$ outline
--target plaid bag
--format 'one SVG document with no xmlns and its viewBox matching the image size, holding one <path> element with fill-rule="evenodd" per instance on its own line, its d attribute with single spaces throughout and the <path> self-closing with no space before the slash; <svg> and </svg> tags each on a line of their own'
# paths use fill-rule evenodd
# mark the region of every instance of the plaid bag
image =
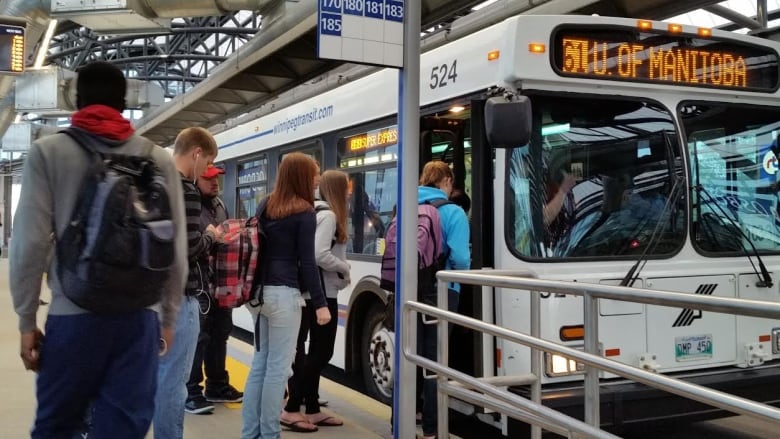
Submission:
<svg viewBox="0 0 780 439">
<path fill-rule="evenodd" d="M 256 216 L 248 219 L 228 219 L 217 227 L 223 234 L 222 240 L 217 245 L 214 260 L 214 298 L 219 306 L 223 308 L 235 308 L 250 300 L 251 291 L 259 257 L 261 241 L 261 233 Z"/>
</svg>

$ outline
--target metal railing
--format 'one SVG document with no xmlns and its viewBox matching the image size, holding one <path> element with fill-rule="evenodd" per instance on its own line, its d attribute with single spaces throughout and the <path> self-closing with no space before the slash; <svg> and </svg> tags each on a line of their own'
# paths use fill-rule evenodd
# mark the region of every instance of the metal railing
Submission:
<svg viewBox="0 0 780 439">
<path fill-rule="evenodd" d="M 405 337 L 402 346 L 403 355 L 408 361 L 434 373 L 438 384 L 438 437 L 447 438 L 449 398 L 453 397 L 497 412 L 532 425 L 532 437 L 541 437 L 540 427 L 570 437 L 618 437 L 600 429 L 599 374 L 601 370 L 690 399 L 735 413 L 780 423 L 780 409 L 601 357 L 598 344 L 598 298 L 655 305 L 690 308 L 699 310 L 780 320 L 780 303 L 706 296 L 646 289 L 535 279 L 526 271 L 467 270 L 463 271 L 442 271 L 438 273 L 438 304 L 447 304 L 449 282 L 529 291 L 531 301 L 530 318 L 530 335 L 511 330 L 419 302 L 406 301 L 402 308 L 404 323 L 407 328 L 417 324 L 417 314 L 434 317 L 426 324 L 437 324 L 437 340 L 448 340 L 448 325 L 452 323 L 526 346 L 531 347 L 531 374 L 514 377 L 474 377 L 449 368 L 449 343 L 438 342 L 437 362 L 416 354 L 416 340 Z M 584 404 L 585 423 L 541 405 L 540 379 L 542 351 L 561 355 L 585 364 Z M 584 352 L 540 338 L 540 292 L 559 293 L 583 297 L 584 331 Z M 530 383 L 531 389 L 530 398 L 525 398 L 500 387 Z"/>
</svg>

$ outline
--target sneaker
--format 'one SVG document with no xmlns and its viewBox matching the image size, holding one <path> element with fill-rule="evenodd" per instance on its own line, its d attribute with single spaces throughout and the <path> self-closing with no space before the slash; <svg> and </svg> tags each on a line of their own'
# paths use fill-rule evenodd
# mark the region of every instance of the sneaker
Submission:
<svg viewBox="0 0 780 439">
<path fill-rule="evenodd" d="M 192 398 L 188 398 L 185 404 L 185 412 L 192 414 L 209 414 L 213 412 L 215 408 L 212 404 L 209 403 L 206 399 L 201 396 L 197 396 Z"/>
<path fill-rule="evenodd" d="M 222 403 L 229 402 L 242 402 L 243 397 L 243 393 L 234 388 L 233 386 L 229 384 L 219 390 L 215 391 L 206 389 L 205 394 L 205 399 L 210 402 Z"/>
</svg>

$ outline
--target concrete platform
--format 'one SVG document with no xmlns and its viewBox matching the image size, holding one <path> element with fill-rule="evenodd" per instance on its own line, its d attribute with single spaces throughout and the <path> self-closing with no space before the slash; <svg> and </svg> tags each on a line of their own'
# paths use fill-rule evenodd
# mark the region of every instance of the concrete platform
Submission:
<svg viewBox="0 0 780 439">
<path fill-rule="evenodd" d="M 0 423 L 0 438 L 14 439 L 28 437 L 34 417 L 36 403 L 34 393 L 35 375 L 25 370 L 19 355 L 19 334 L 17 328 L 17 318 L 13 310 L 8 281 L 8 260 L 4 258 L 0 260 L 0 353 Z M 389 407 L 350 389 L 323 378 L 321 386 L 321 398 L 328 400 L 329 404 L 323 411 L 343 419 L 344 427 L 321 427 L 315 436 L 322 439 L 332 438 L 347 439 L 391 438 L 389 421 L 390 415 Z M 191 439 L 238 438 L 241 426 L 241 404 L 217 404 L 215 412 L 210 415 L 186 415 L 184 438 Z M 232 382 L 239 390 L 243 389 L 252 353 L 252 346 L 231 338 L 229 345 L 229 368 Z M 282 438 L 316 437 L 309 433 L 296 433 L 283 430 Z M 42 328 L 47 310 L 45 306 L 40 309 L 39 324 Z M 154 438 L 151 431 L 146 438 Z M 48 292 L 44 292 L 44 301 L 48 296 Z"/>
</svg>

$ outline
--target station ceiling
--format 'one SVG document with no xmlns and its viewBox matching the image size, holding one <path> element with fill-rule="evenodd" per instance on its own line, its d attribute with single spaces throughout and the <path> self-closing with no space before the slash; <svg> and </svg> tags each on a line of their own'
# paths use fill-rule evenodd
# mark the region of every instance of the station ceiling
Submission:
<svg viewBox="0 0 780 439">
<path fill-rule="evenodd" d="M 285 2 L 281 13 L 264 17 L 249 11 L 244 11 L 213 17 L 175 19 L 170 33 L 155 35 L 101 35 L 67 21 L 60 23 L 49 50 L 49 61 L 71 70 L 93 60 L 104 60 L 118 64 L 125 69 L 127 76 L 159 83 L 163 88 L 169 101 L 162 106 L 145 112 L 144 116 L 135 122 L 139 132 L 161 145 L 168 147 L 181 129 L 194 125 L 208 127 L 230 120 L 266 105 L 273 105 L 274 98 L 300 85 L 328 80 L 328 74 L 351 66 L 335 61 L 316 58 L 316 1 Z M 528 10 L 544 5 L 546 13 L 594 14 L 655 19 L 664 19 L 719 3 L 715 0 L 493 0 L 421 0 L 422 14 L 422 34 L 445 32 L 452 23 L 470 14 L 500 14 L 501 10 Z"/>
</svg>

